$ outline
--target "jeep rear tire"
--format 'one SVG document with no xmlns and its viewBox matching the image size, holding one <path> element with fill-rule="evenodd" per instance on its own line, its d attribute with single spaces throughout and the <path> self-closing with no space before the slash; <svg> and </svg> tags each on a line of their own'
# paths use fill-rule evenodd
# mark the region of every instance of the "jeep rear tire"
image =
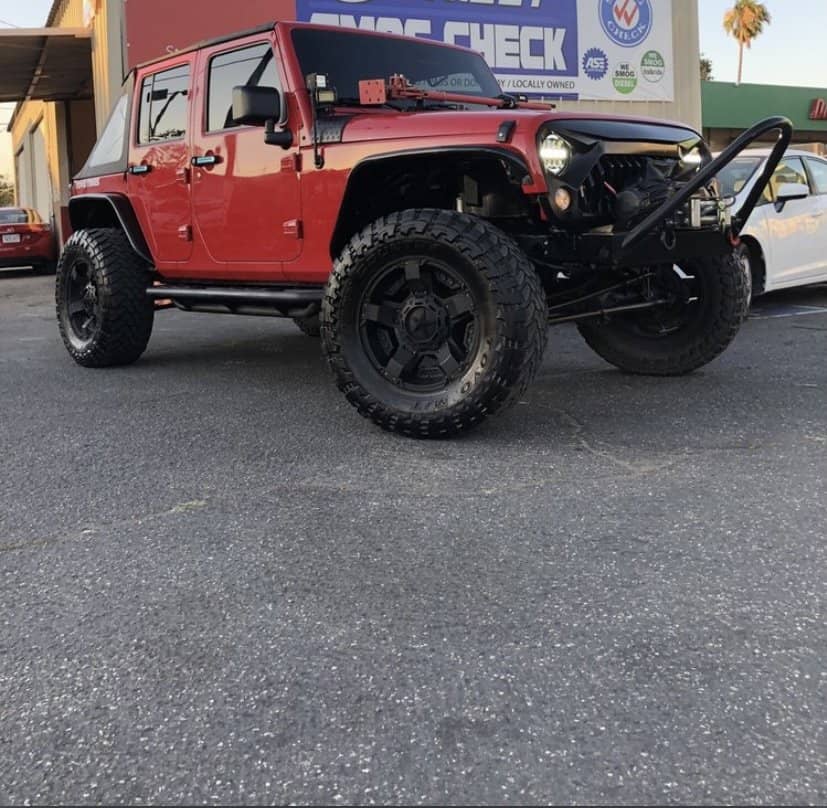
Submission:
<svg viewBox="0 0 827 808">
<path fill-rule="evenodd" d="M 467 430 L 513 403 L 521 395 L 539 368 L 546 342 L 547 310 L 545 295 L 533 265 L 510 238 L 487 222 L 462 213 L 430 209 L 404 211 L 379 219 L 353 238 L 336 262 L 322 306 L 322 346 L 340 389 L 361 414 L 388 431 L 419 438 L 447 437 Z"/>
<path fill-rule="evenodd" d="M 64 249 L 57 268 L 56 287 L 56 306 L 60 332 L 67 350 L 78 364 L 92 368 L 129 364 L 135 362 L 146 349 L 152 330 L 154 318 L 154 305 L 145 292 L 151 281 L 148 266 L 132 249 L 125 235 L 118 229 L 90 229 L 78 231 L 71 236 Z"/>
<path fill-rule="evenodd" d="M 741 260 L 734 253 L 726 256 L 683 262 L 680 269 L 668 267 L 662 269 L 663 280 L 653 285 L 652 295 L 674 297 L 673 304 L 663 308 L 631 314 L 614 315 L 608 322 L 599 324 L 585 323 L 578 327 L 589 346 L 606 361 L 627 372 L 640 375 L 667 376 L 685 375 L 707 364 L 720 355 L 733 341 L 747 316 L 751 293 L 751 279 Z M 681 299 L 681 291 L 676 292 L 676 286 L 690 291 L 688 298 Z"/>
<path fill-rule="evenodd" d="M 302 333 L 309 337 L 316 338 L 320 336 L 321 331 L 320 314 L 316 314 L 308 317 L 300 318 L 293 318 L 293 321 Z"/>
</svg>

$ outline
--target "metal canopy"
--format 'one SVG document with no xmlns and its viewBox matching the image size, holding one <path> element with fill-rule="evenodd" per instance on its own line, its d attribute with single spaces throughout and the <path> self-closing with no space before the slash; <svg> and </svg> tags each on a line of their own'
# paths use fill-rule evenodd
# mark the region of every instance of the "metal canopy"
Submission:
<svg viewBox="0 0 827 808">
<path fill-rule="evenodd" d="M 0 102 L 19 102 L 27 100 L 55 101 L 91 97 L 92 87 L 91 35 L 88 30 L 81 28 L 5 29 L 0 29 Z"/>
</svg>

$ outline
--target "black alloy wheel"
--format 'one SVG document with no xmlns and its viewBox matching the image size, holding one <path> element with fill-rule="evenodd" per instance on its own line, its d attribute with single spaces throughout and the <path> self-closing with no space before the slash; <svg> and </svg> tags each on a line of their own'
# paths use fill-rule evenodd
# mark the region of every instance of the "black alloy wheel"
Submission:
<svg viewBox="0 0 827 808">
<path fill-rule="evenodd" d="M 470 290 L 459 273 L 445 262 L 424 256 L 413 256 L 392 261 L 379 271 L 375 280 L 364 292 L 360 301 L 361 319 L 360 334 L 363 348 L 373 367 L 387 380 L 405 390 L 415 393 L 427 393 L 440 390 L 462 376 L 479 347 L 481 311 Z"/>
<path fill-rule="evenodd" d="M 515 402 L 535 375 L 543 355 L 547 328 L 547 301 L 537 273 L 528 258 L 506 234 L 478 217 L 447 210 L 423 209 L 391 214 L 374 222 L 352 239 L 335 263 L 322 306 L 322 346 L 340 389 L 361 414 L 388 431 L 419 438 L 448 437 L 464 431 Z"/>
<path fill-rule="evenodd" d="M 78 350 L 84 350 L 93 340 L 102 323 L 100 300 L 95 276 L 87 260 L 79 259 L 74 261 L 68 269 L 68 277 L 64 285 L 65 305 L 68 338 Z"/>
</svg>

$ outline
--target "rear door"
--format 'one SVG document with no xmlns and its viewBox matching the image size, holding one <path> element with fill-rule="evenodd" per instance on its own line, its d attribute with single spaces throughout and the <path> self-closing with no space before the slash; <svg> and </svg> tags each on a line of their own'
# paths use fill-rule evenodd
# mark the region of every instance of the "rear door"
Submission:
<svg viewBox="0 0 827 808">
<path fill-rule="evenodd" d="M 238 126 L 232 119 L 232 91 L 235 86 L 274 87 L 282 93 L 282 116 L 286 117 L 287 101 L 283 93 L 284 78 L 270 38 L 260 36 L 241 43 L 226 44 L 203 50 L 199 62 L 198 96 L 204 100 L 193 138 L 193 210 L 199 238 L 214 261 L 238 266 L 241 273 L 259 275 L 264 279 L 280 272 L 282 263 L 296 259 L 302 250 L 300 180 L 300 160 L 297 147 L 287 149 L 265 144 L 263 127 Z"/>
<path fill-rule="evenodd" d="M 158 264 L 186 262 L 192 252 L 192 221 L 190 187 L 190 149 L 188 139 L 192 70 L 192 55 L 171 66 L 142 76 L 138 90 L 137 105 L 128 180 L 130 197 L 140 219 L 155 260 Z"/>
</svg>

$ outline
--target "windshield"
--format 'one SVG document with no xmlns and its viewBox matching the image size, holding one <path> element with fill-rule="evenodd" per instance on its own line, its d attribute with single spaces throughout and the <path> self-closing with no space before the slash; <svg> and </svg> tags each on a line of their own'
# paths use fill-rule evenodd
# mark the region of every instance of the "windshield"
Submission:
<svg viewBox="0 0 827 808">
<path fill-rule="evenodd" d="M 758 157 L 738 157 L 733 161 L 716 176 L 720 185 L 722 197 L 736 196 L 748 183 L 764 158 Z"/>
<path fill-rule="evenodd" d="M 40 218 L 35 211 L 23 209 L 6 209 L 0 211 L 0 224 L 8 225 L 9 224 L 33 224 L 40 223 Z"/>
<path fill-rule="evenodd" d="M 293 30 L 293 42 L 304 76 L 312 73 L 327 74 L 342 101 L 357 101 L 359 97 L 359 81 L 373 79 L 386 79 L 395 74 L 401 74 L 416 88 L 497 98 L 502 92 L 490 68 L 480 55 L 431 43 L 365 35 L 357 32 L 304 29 Z"/>
</svg>

